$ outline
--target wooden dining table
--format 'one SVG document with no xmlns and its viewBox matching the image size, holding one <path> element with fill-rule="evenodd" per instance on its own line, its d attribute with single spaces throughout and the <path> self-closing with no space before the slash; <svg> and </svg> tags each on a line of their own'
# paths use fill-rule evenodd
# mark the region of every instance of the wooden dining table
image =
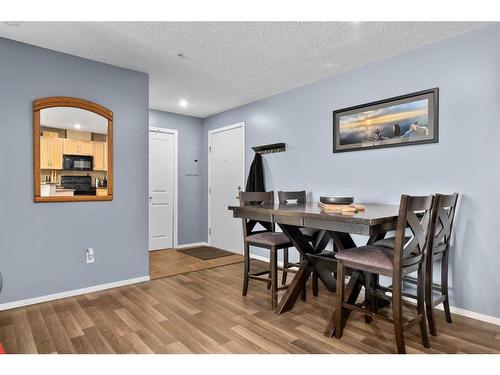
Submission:
<svg viewBox="0 0 500 375">
<path fill-rule="evenodd" d="M 307 281 L 313 271 L 330 292 L 335 292 L 336 286 L 335 272 L 336 270 L 334 252 L 325 249 L 331 239 L 334 244 L 334 251 L 340 251 L 357 246 L 351 235 L 362 235 L 368 237 L 367 244 L 371 244 L 385 237 L 386 233 L 395 229 L 397 220 L 399 207 L 395 205 L 377 204 L 362 204 L 365 209 L 355 213 L 325 212 L 319 207 L 317 201 L 303 204 L 289 204 L 229 206 L 228 209 L 233 211 L 233 217 L 260 222 L 277 224 L 290 240 L 302 256 L 302 261 L 299 268 L 285 294 L 280 301 L 276 312 L 280 314 L 292 309 Z M 356 302 L 365 283 L 370 277 L 370 282 L 378 283 L 378 276 L 353 271 L 346 287 L 346 301 L 351 304 Z M 319 230 L 315 238 L 311 243 L 300 229 L 305 227 Z M 334 311 L 324 333 L 328 336 L 333 336 L 335 328 L 334 319 Z M 346 321 L 350 315 L 347 311 L 343 317 Z M 380 300 L 380 306 L 387 302 Z"/>
</svg>

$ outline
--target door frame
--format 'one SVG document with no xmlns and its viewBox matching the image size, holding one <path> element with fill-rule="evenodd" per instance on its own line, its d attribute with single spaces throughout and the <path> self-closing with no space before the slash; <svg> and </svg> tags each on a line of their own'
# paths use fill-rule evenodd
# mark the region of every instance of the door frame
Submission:
<svg viewBox="0 0 500 375">
<path fill-rule="evenodd" d="M 178 244 L 178 180 L 178 129 L 173 129 L 154 127 L 149 126 L 148 135 L 148 252 L 152 251 L 149 244 L 150 236 L 149 230 L 150 228 L 149 218 L 150 218 L 150 206 L 149 202 L 150 186 L 149 187 L 151 173 L 150 168 L 149 152 L 150 148 L 150 143 L 149 134 L 152 132 L 159 133 L 170 134 L 174 135 L 174 182 L 173 195 L 174 205 L 173 209 L 174 213 L 173 227 L 172 231 L 173 235 L 172 244 L 173 248 L 177 248 Z"/>
<path fill-rule="evenodd" d="M 207 228 L 208 240 L 208 244 L 211 245 L 211 204 L 211 177 L 211 160 L 210 155 L 211 139 L 211 135 L 241 127 L 243 128 L 242 147 L 242 163 L 243 177 L 241 183 L 242 189 L 244 192 L 245 184 L 245 175 L 246 157 L 245 159 L 246 151 L 246 134 L 245 121 L 213 129 L 208 131 L 208 144 L 207 149 L 208 171 L 208 185 L 207 189 L 208 209 L 208 224 Z"/>
</svg>

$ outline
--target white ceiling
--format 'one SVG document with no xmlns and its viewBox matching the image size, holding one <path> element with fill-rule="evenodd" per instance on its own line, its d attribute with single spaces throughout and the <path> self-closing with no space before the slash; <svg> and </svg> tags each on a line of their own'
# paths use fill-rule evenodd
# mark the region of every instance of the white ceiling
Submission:
<svg viewBox="0 0 500 375">
<path fill-rule="evenodd" d="M 454 22 L 286 22 L 85 22 L 23 22 L 16 26 L 1 22 L 0 27 L 0 36 L 115 65 L 149 73 L 150 77 L 150 108 L 200 117 L 204 117 L 260 99 L 379 60 L 483 26 L 488 23 Z M 187 100 L 189 105 L 185 108 L 178 106 L 181 99 Z M 180 52 L 186 57 L 176 57 Z"/>
<path fill-rule="evenodd" d="M 61 129 L 66 129 L 90 132 L 102 134 L 107 134 L 108 123 L 107 119 L 97 114 L 90 111 L 78 108 L 68 107 L 52 107 L 54 108 L 41 109 L 40 122 L 42 126 Z"/>
</svg>

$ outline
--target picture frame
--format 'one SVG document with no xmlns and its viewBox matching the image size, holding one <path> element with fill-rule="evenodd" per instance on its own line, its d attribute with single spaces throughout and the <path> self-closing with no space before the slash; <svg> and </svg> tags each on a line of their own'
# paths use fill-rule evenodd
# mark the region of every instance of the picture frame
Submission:
<svg viewBox="0 0 500 375">
<path fill-rule="evenodd" d="M 421 91 L 333 111 L 333 153 L 375 149 L 433 143 L 438 143 L 439 139 L 439 88 L 434 88 Z"/>
</svg>

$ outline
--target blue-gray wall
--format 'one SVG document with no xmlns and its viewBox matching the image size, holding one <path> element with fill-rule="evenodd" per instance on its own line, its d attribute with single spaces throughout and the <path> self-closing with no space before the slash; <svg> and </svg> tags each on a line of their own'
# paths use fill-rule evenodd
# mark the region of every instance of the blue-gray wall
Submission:
<svg viewBox="0 0 500 375">
<path fill-rule="evenodd" d="M 500 24 L 491 26 L 431 45 L 324 80 L 240 107 L 208 118 L 204 120 L 204 146 L 206 150 L 207 130 L 244 121 L 246 125 L 247 171 L 254 155 L 249 146 L 278 142 L 287 142 L 287 152 L 264 156 L 268 190 L 286 190 L 305 189 L 313 193 L 315 199 L 324 194 L 353 194 L 359 202 L 399 203 L 400 194 L 429 194 L 435 192 L 461 192 L 460 206 L 457 214 L 451 260 L 452 306 L 500 317 L 500 302 L 497 297 L 500 289 L 500 236 L 499 196 L 500 176 L 500 59 Z M 438 144 L 434 144 L 335 154 L 332 153 L 332 110 L 431 88 L 440 87 L 440 139 Z M 206 160 L 204 160 L 204 186 L 207 187 Z M 206 215 L 203 215 L 206 239 Z M 205 208 L 207 199 L 203 194 Z"/>
<path fill-rule="evenodd" d="M 0 270 L 4 278 L 4 289 L 0 295 L 0 303 L 8 302 L 148 275 L 148 239 L 147 235 L 148 205 L 148 75 L 0 38 L 0 147 Z M 69 96 L 83 98 L 99 103 L 114 112 L 114 200 L 110 202 L 60 203 L 33 203 L 32 128 L 32 100 L 49 96 Z M 88 265 L 84 263 L 84 249 L 94 247 L 96 254 L 96 263 Z"/>
<path fill-rule="evenodd" d="M 203 131 L 202 120 L 199 118 L 155 110 L 150 110 L 149 115 L 149 123 L 151 127 L 174 129 L 178 129 L 178 244 L 180 245 L 207 241 L 206 240 L 203 229 L 204 221 L 202 215 L 207 212 L 201 209 L 203 202 L 203 192 L 205 191 L 202 184 L 201 160 L 206 156 L 202 149 Z M 199 174 L 197 176 L 193 175 L 189 175 L 190 169 L 188 164 L 192 162 L 193 155 L 198 153 Z"/>
</svg>

